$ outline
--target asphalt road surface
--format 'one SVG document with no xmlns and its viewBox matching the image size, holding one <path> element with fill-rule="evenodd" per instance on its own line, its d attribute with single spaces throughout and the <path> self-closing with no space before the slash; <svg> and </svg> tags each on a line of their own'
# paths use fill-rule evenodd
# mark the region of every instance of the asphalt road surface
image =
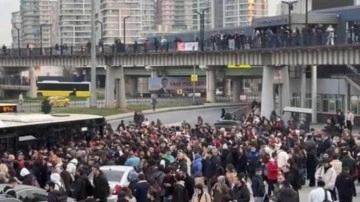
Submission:
<svg viewBox="0 0 360 202">
<path fill-rule="evenodd" d="M 181 124 L 184 120 L 193 126 L 197 123 L 197 117 L 200 116 L 202 117 L 205 123 L 208 123 L 212 125 L 218 120 L 220 120 L 221 112 L 221 108 L 208 108 L 206 109 L 199 109 L 179 111 L 166 112 L 146 115 L 145 113 L 145 117 L 150 121 L 155 121 L 155 123 L 158 118 L 165 125 L 171 126 L 172 125 L 181 125 Z M 237 111 L 243 108 L 243 107 L 239 106 L 241 107 L 225 107 L 225 110 L 232 113 Z M 109 121 L 113 128 L 116 128 L 118 124 L 119 124 L 121 120 L 117 120 L 115 121 Z M 128 117 L 130 118 L 126 118 L 122 119 L 126 125 L 130 122 L 133 122 L 133 117 Z"/>
<path fill-rule="evenodd" d="M 206 109 L 200 109 L 180 111 L 166 112 L 154 114 L 146 115 L 144 116 L 150 121 L 156 121 L 157 119 L 161 120 L 163 124 L 170 126 L 175 125 L 179 125 L 185 120 L 193 126 L 197 121 L 197 117 L 200 116 L 202 117 L 205 123 L 212 125 L 218 120 L 220 120 L 221 108 L 210 108 Z M 306 185 L 299 191 L 300 195 L 300 202 L 308 202 L 308 198 L 309 192 L 313 189 Z M 236 115 L 239 115 L 239 110 L 244 108 L 242 107 L 226 107 L 226 111 L 231 113 L 235 112 Z M 113 128 L 116 128 L 120 121 L 121 120 L 115 121 L 109 121 Z M 133 117 L 123 119 L 127 125 L 131 121 L 133 121 Z M 353 199 L 354 202 L 360 202 L 360 198 L 359 196 Z M 357 186 L 357 192 L 360 196 L 360 186 Z"/>
</svg>

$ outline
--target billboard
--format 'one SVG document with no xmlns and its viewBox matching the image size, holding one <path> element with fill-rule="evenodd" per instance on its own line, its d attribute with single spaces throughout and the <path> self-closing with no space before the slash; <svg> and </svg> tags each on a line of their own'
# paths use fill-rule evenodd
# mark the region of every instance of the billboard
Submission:
<svg viewBox="0 0 360 202">
<path fill-rule="evenodd" d="M 339 7 L 350 6 L 354 5 L 354 0 L 312 0 L 312 10 L 315 10 L 326 9 Z"/>
<path fill-rule="evenodd" d="M 178 42 L 177 45 L 177 51 L 198 51 L 199 45 L 198 47 L 198 42 Z"/>
<path fill-rule="evenodd" d="M 191 82 L 191 77 L 189 76 L 187 77 L 153 77 L 148 79 L 149 92 L 152 93 L 156 94 L 160 97 L 168 97 L 172 95 L 172 94 L 176 94 L 180 89 L 183 92 L 189 91 L 190 93 L 193 88 L 193 82 Z M 197 91 L 201 91 L 206 90 L 206 78 L 204 77 L 199 77 L 197 82 L 195 82 L 195 88 Z"/>
</svg>

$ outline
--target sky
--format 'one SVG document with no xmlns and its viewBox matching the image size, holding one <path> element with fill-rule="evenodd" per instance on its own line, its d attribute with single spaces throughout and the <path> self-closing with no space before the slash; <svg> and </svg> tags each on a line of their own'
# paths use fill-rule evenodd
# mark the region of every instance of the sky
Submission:
<svg viewBox="0 0 360 202">
<path fill-rule="evenodd" d="M 10 46 L 12 41 L 11 36 L 11 27 L 12 29 L 11 20 L 11 13 L 20 9 L 20 0 L 0 0 L 0 30 L 1 28 L 0 35 L 0 43 L 1 45 L 4 44 L 8 46 Z"/>
</svg>

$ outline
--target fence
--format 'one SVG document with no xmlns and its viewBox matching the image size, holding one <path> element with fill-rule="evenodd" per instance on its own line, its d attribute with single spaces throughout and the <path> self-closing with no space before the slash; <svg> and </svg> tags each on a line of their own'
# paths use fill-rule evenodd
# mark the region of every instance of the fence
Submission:
<svg viewBox="0 0 360 202">
<path fill-rule="evenodd" d="M 180 106 L 189 105 L 193 105 L 194 101 L 192 97 L 188 97 L 184 98 L 158 98 L 157 101 L 159 106 L 162 107 Z M 18 106 L 18 111 L 29 112 L 40 112 L 41 110 L 41 101 L 35 102 L 37 101 L 32 101 L 34 102 L 25 102 Z M 138 98 L 134 99 L 127 99 L 127 104 L 131 106 L 140 105 L 151 105 L 151 99 L 149 98 Z M 78 100 L 74 101 L 70 101 L 68 108 L 89 108 L 90 104 L 88 100 Z M 226 97 L 216 97 L 216 102 L 221 103 L 227 103 L 232 102 L 232 98 L 233 97 L 230 96 Z M 195 97 L 195 103 L 200 104 L 202 104 L 206 102 L 206 98 L 200 97 Z M 105 108 L 105 100 L 97 100 L 97 108 Z"/>
</svg>

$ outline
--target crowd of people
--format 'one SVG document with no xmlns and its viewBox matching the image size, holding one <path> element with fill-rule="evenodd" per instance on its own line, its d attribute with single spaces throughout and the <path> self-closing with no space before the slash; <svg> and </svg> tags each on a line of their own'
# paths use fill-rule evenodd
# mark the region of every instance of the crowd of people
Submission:
<svg viewBox="0 0 360 202">
<path fill-rule="evenodd" d="M 39 187 L 48 190 L 48 202 L 61 202 L 70 197 L 78 201 L 95 201 L 106 202 L 109 194 L 113 194 L 106 176 L 101 171 L 102 165 L 122 165 L 134 167 L 135 171 L 131 172 L 128 177 L 130 184 L 118 192 L 117 202 L 251 202 L 271 201 L 276 202 L 300 202 L 299 193 L 306 183 L 313 188 L 308 197 L 309 202 L 335 201 L 350 202 L 356 194 L 355 181 L 360 182 L 360 138 L 353 138 L 352 131 L 346 128 L 342 118 L 336 124 L 329 124 L 321 131 L 309 130 L 299 130 L 296 123 L 285 124 L 274 112 L 269 119 L 258 116 L 256 111 L 240 118 L 242 127 L 230 130 L 216 129 L 200 117 L 199 122 L 192 126 L 185 122 L 180 126 L 165 127 L 160 120 L 154 121 L 146 119 L 144 114 L 138 113 L 134 116 L 134 123 L 122 123 L 115 129 L 108 125 L 103 138 L 94 133 L 91 139 L 50 147 L 34 148 L 28 153 L 4 154 L 0 166 L 0 182 L 7 184 L 1 192 L 9 197 L 17 197 L 13 188 L 20 184 Z M 94 175 L 91 183 L 88 175 Z M 233 117 L 224 115 L 223 109 L 222 117 Z"/>
</svg>

